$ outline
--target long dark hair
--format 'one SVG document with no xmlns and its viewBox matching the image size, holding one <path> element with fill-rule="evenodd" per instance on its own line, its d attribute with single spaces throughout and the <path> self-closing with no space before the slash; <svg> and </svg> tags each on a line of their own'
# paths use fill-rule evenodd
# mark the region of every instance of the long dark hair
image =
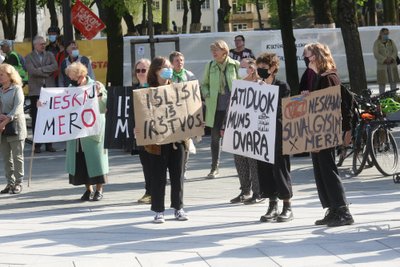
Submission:
<svg viewBox="0 0 400 267">
<path fill-rule="evenodd" d="M 157 71 L 161 70 L 165 64 L 166 64 L 167 60 L 166 58 L 158 56 L 159 57 L 155 57 L 151 62 L 149 69 L 147 79 L 148 77 L 148 83 L 150 87 L 156 87 L 160 85 L 158 81 Z"/>
</svg>

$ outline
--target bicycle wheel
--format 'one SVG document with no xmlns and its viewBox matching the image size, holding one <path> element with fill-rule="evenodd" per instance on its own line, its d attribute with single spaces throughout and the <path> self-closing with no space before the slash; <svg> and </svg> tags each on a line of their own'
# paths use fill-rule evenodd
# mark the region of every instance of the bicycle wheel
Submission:
<svg viewBox="0 0 400 267">
<path fill-rule="evenodd" d="M 369 139 L 371 150 L 371 156 L 374 163 L 379 172 L 386 176 L 392 175 L 396 172 L 398 164 L 398 154 L 397 145 L 395 140 L 392 134 L 389 129 L 385 128 L 384 126 L 380 126 L 372 131 L 371 137 Z"/>
<path fill-rule="evenodd" d="M 358 132 L 354 142 L 353 151 L 353 162 L 352 167 L 353 173 L 355 176 L 359 174 L 363 169 L 367 161 L 369 152 L 367 144 L 367 135 L 365 131 L 363 131 L 363 127 L 357 127 L 360 129 L 357 129 Z"/>
</svg>

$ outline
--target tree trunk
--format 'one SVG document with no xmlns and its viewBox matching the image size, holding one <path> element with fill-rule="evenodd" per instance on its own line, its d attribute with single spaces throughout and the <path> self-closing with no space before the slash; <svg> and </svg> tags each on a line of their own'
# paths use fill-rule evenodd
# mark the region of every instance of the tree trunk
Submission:
<svg viewBox="0 0 400 267">
<path fill-rule="evenodd" d="M 396 4 L 396 0 L 382 0 L 383 6 L 384 21 L 382 22 L 386 25 L 395 25 L 397 21 L 397 13 L 396 15 L 397 9 Z"/>
<path fill-rule="evenodd" d="M 286 75 L 286 79 L 291 89 L 291 94 L 294 95 L 299 93 L 299 81 L 297 64 L 297 60 L 295 40 L 293 30 L 292 20 L 291 5 L 291 0 L 277 0 L 278 6 L 278 12 L 281 29 L 281 34 L 282 38 L 284 55 L 285 61 Z"/>
<path fill-rule="evenodd" d="M 189 9 L 188 4 L 188 0 L 183 0 L 183 5 L 184 11 L 182 21 L 182 28 L 181 32 L 184 34 L 187 33 L 187 27 L 188 15 Z"/>
<path fill-rule="evenodd" d="M 47 8 L 49 9 L 50 15 L 51 26 L 57 26 L 58 28 L 58 19 L 56 11 L 55 2 L 55 0 L 48 0 L 47 3 Z"/>
<path fill-rule="evenodd" d="M 330 5 L 330 1 L 328 0 L 312 0 L 313 9 L 314 13 L 314 27 L 317 28 L 335 28 L 335 24 L 332 15 Z"/>
<path fill-rule="evenodd" d="M 5 2 L 0 2 L 0 11 L 1 9 L 0 16 L 3 27 L 3 30 L 5 39 L 14 40 L 15 38 L 15 30 L 14 15 L 13 2 L 12 0 L 8 0 Z"/>
<path fill-rule="evenodd" d="M 37 13 L 36 8 L 37 4 L 37 0 L 26 0 L 25 5 L 25 23 L 24 40 L 31 40 L 36 36 L 38 32 L 37 17 Z"/>
<path fill-rule="evenodd" d="M 225 28 L 225 24 L 229 23 L 229 16 L 231 8 L 231 7 L 228 0 L 220 0 L 220 7 L 218 10 L 218 24 L 217 22 L 219 32 L 224 32 L 228 30 Z"/>
<path fill-rule="evenodd" d="M 161 31 L 165 33 L 169 32 L 170 28 L 170 0 L 162 0 L 162 16 Z"/>
<path fill-rule="evenodd" d="M 350 81 L 351 90 L 356 93 L 360 94 L 362 90 L 367 88 L 367 83 L 361 44 L 360 39 L 356 17 L 356 8 L 354 0 L 338 0 L 337 6 L 337 10 L 338 18 L 341 22 L 341 30 L 344 42 Z"/>
<path fill-rule="evenodd" d="M 260 6 L 259 0 L 256 0 L 255 3 L 257 12 L 257 16 L 259 25 L 259 29 L 262 30 L 264 29 L 264 27 L 261 16 L 260 8 L 259 4 Z"/>
<path fill-rule="evenodd" d="M 377 24 L 376 4 L 376 0 L 368 0 L 367 7 L 367 16 L 368 26 L 376 26 Z"/>
<path fill-rule="evenodd" d="M 133 16 L 132 16 L 127 10 L 123 16 L 123 18 L 127 26 L 127 35 L 136 35 L 137 32 L 135 27 L 134 20 Z"/>
<path fill-rule="evenodd" d="M 201 26 L 201 16 L 202 14 L 201 9 L 201 5 L 206 1 L 204 0 L 190 0 L 191 18 L 190 33 L 196 32 L 200 32 L 199 25 Z"/>
<path fill-rule="evenodd" d="M 105 7 L 106 16 L 107 18 L 105 22 L 106 24 L 107 41 L 108 57 L 108 66 L 112 66 L 107 69 L 107 85 L 118 86 L 123 86 L 123 39 L 121 23 L 122 17 L 115 11 L 113 6 L 109 7 Z"/>
</svg>

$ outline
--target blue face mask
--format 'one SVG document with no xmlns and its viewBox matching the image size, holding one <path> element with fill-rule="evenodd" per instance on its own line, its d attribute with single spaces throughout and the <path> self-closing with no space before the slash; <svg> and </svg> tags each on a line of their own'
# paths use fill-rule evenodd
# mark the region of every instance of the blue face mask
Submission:
<svg viewBox="0 0 400 267">
<path fill-rule="evenodd" d="M 173 69 L 171 68 L 163 68 L 162 70 L 161 68 L 160 76 L 161 78 L 166 79 L 171 79 L 173 74 Z"/>
<path fill-rule="evenodd" d="M 48 38 L 51 43 L 54 43 L 56 41 L 57 37 L 57 35 L 49 35 Z"/>
<path fill-rule="evenodd" d="M 77 49 L 73 50 L 71 52 L 72 57 L 75 58 L 79 56 L 79 50 Z"/>
<path fill-rule="evenodd" d="M 389 36 L 388 35 L 384 35 L 383 34 L 382 39 L 385 41 L 389 40 Z"/>
</svg>

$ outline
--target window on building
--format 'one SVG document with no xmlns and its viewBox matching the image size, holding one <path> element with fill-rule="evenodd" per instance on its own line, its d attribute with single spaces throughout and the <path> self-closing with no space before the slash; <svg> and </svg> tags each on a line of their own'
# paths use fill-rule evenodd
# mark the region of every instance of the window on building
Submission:
<svg viewBox="0 0 400 267">
<path fill-rule="evenodd" d="M 177 0 L 176 5 L 176 9 L 179 10 L 184 10 L 183 1 L 184 0 Z"/>
<path fill-rule="evenodd" d="M 246 13 L 247 11 L 247 4 L 245 3 L 241 5 L 238 4 L 237 1 L 233 1 L 232 5 L 233 13 L 235 14 Z"/>
<path fill-rule="evenodd" d="M 203 32 L 211 32 L 211 26 L 203 26 L 202 29 Z"/>
<path fill-rule="evenodd" d="M 258 7 L 259 5 L 259 10 L 263 10 L 266 9 L 266 3 L 264 2 L 259 2 Z"/>
<path fill-rule="evenodd" d="M 158 1 L 153 1 L 153 3 L 154 9 L 159 10 L 160 10 L 160 2 Z"/>
<path fill-rule="evenodd" d="M 207 0 L 202 4 L 201 8 L 204 9 L 210 9 L 210 0 Z"/>
<path fill-rule="evenodd" d="M 245 23 L 234 23 L 233 26 L 233 31 L 237 31 L 246 30 L 247 28 L 247 24 Z"/>
</svg>

